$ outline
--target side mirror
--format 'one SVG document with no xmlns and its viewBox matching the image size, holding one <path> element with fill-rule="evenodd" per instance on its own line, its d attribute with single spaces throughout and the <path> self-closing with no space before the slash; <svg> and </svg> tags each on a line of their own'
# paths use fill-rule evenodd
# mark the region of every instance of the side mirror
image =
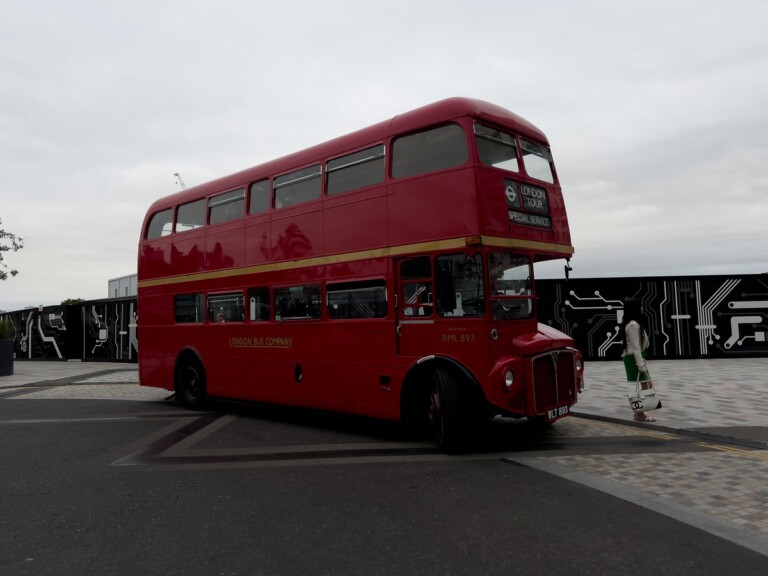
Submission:
<svg viewBox="0 0 768 576">
<path fill-rule="evenodd" d="M 572 270 L 572 268 L 569 263 L 566 263 L 566 265 L 564 267 L 565 278 L 567 282 L 569 279 L 569 274 Z"/>
</svg>

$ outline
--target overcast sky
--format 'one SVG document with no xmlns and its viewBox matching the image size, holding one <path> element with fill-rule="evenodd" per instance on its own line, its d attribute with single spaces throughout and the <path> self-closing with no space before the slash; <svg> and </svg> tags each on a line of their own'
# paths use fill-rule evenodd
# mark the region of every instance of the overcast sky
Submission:
<svg viewBox="0 0 768 576">
<path fill-rule="evenodd" d="M 106 298 L 108 279 L 135 273 L 138 236 L 144 215 L 152 200 L 179 190 L 173 173 L 178 172 L 189 187 L 321 142 L 448 96 L 465 96 L 489 101 L 518 113 L 542 129 L 549 137 L 566 201 L 575 249 L 573 278 L 768 273 L 768 2 L 761 0 L 706 1 L 530 0 L 325 0 L 172 0 L 0 0 L 0 216 L 3 228 L 24 238 L 25 249 L 5 255 L 5 263 L 20 273 L 0 285 L 0 310 L 55 304 L 66 298 Z M 561 276 L 562 261 L 539 272 L 548 277 Z"/>
</svg>

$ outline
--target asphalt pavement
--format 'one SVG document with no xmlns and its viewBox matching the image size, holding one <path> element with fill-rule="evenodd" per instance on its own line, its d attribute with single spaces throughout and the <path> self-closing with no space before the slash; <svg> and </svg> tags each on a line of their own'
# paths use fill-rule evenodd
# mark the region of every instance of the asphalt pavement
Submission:
<svg viewBox="0 0 768 576">
<path fill-rule="evenodd" d="M 576 418 L 565 418 L 554 426 L 565 433 L 577 427 L 580 434 L 599 436 L 643 435 L 672 441 L 676 434 L 700 439 L 699 449 L 661 455 L 654 452 L 602 454 L 501 455 L 502 459 L 551 474 L 598 490 L 697 527 L 768 556 L 768 490 L 764 489 L 768 470 L 768 422 L 763 395 L 768 387 L 768 358 L 744 358 L 738 359 L 649 361 L 649 366 L 656 386 L 662 397 L 662 409 L 649 413 L 657 420 L 652 423 L 634 423 L 621 361 L 587 362 L 585 376 L 586 386 L 572 412 Z M 136 364 L 38 361 L 16 361 L 13 375 L 0 377 L 0 393 L 13 392 L 13 398 L 35 399 L 134 400 L 159 401 L 170 395 L 167 391 L 139 386 Z"/>
</svg>

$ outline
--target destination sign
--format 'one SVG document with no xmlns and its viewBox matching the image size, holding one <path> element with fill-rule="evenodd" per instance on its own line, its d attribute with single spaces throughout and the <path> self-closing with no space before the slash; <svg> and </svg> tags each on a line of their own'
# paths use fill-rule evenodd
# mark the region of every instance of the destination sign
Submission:
<svg viewBox="0 0 768 576">
<path fill-rule="evenodd" d="M 552 224 L 551 218 L 548 216 L 534 214 L 512 210 L 508 211 L 510 222 L 517 224 L 546 228 L 551 228 Z"/>
<path fill-rule="evenodd" d="M 549 210 L 546 192 L 543 188 L 541 188 L 524 184 L 521 188 L 522 193 L 523 209 L 541 214 L 549 214 Z"/>
<path fill-rule="evenodd" d="M 512 180 L 505 179 L 505 196 L 510 222 L 517 224 L 546 228 L 551 228 L 552 224 L 549 214 L 549 208 L 546 190 L 543 188 L 526 184 L 521 184 Z"/>
</svg>

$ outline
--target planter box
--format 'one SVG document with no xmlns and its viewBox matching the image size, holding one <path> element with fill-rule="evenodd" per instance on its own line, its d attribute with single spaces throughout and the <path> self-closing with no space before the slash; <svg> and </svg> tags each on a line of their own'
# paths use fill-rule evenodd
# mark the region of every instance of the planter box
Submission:
<svg viewBox="0 0 768 576">
<path fill-rule="evenodd" d="M 14 374 L 14 340 L 10 339 L 0 340 L 0 377 Z"/>
</svg>

